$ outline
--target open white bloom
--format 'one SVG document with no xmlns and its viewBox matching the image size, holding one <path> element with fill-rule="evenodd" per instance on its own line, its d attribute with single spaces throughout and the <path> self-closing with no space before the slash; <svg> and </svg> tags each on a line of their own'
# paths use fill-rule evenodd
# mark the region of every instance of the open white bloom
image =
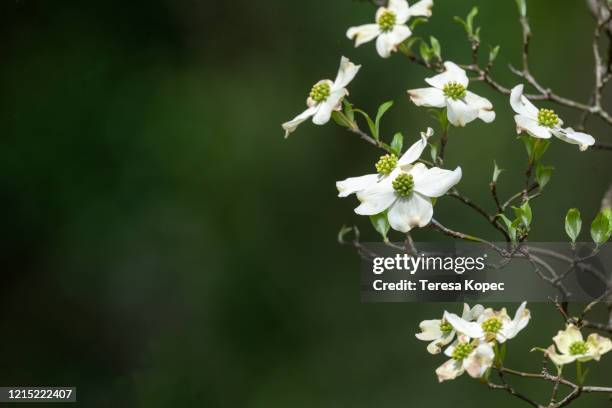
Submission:
<svg viewBox="0 0 612 408">
<path fill-rule="evenodd" d="M 337 181 L 336 186 L 339 192 L 338 197 L 345 197 L 351 194 L 360 192 L 388 177 L 398 166 L 407 172 L 410 169 L 415 161 L 419 158 L 424 150 L 427 146 L 427 141 L 434 133 L 433 128 L 427 128 L 427 132 L 421 132 L 421 138 L 416 142 L 398 159 L 396 155 L 392 154 L 388 154 L 381 156 L 375 166 L 378 173 L 355 177 L 348 178 L 342 181 Z"/>
<path fill-rule="evenodd" d="M 433 0 L 421 0 L 409 8 L 407 0 L 389 0 L 388 6 L 379 8 L 376 13 L 376 23 L 363 25 L 349 28 L 346 35 L 350 40 L 355 39 L 355 47 L 377 38 L 376 45 L 377 52 L 381 57 L 386 58 L 390 56 L 392 52 L 396 51 L 398 46 L 411 35 L 411 30 L 406 24 L 410 17 L 417 16 L 431 16 L 431 10 L 433 6 Z"/>
<path fill-rule="evenodd" d="M 375 184 L 357 193 L 357 197 L 362 203 L 354 210 L 357 214 L 371 216 L 388 210 L 388 220 L 391 227 L 396 230 L 405 233 L 417 226 L 424 227 L 430 222 L 433 215 L 433 206 L 430 198 L 440 197 L 459 182 L 462 176 L 461 168 L 457 167 L 453 172 L 435 167 L 428 169 L 421 162 L 407 168 L 402 166 L 396 167 L 387 177 Z"/>
<path fill-rule="evenodd" d="M 562 140 L 569 143 L 578 145 L 582 152 L 595 143 L 595 139 L 589 134 L 578 132 L 571 128 L 561 128 L 563 122 L 552 109 L 537 109 L 523 94 L 523 85 L 521 84 L 516 86 L 511 90 L 510 103 L 513 109 L 517 114 L 514 116 L 516 124 L 517 133 L 527 132 L 532 137 L 544 139 L 549 139 L 553 135 Z"/>
<path fill-rule="evenodd" d="M 424 320 L 419 325 L 421 332 L 416 334 L 417 339 L 430 342 L 427 347 L 427 351 L 432 354 L 437 354 L 441 352 L 441 348 L 449 344 L 455 338 L 456 332 L 450 323 L 443 318 L 441 319 Z M 470 309 L 469 305 L 464 303 L 462 319 L 469 321 L 477 319 L 484 309 L 482 305 L 477 305 Z"/>
<path fill-rule="evenodd" d="M 481 378 L 492 365 L 494 360 L 495 354 L 491 345 L 487 342 L 476 340 L 471 341 L 467 337 L 460 335 L 457 341 L 455 342 L 445 350 L 444 354 L 452 358 L 436 369 L 436 372 L 439 382 L 455 379 L 466 371 L 472 378 Z"/>
<path fill-rule="evenodd" d="M 557 365 L 564 365 L 576 361 L 584 362 L 591 360 L 599 361 L 600 357 L 612 349 L 612 341 L 595 333 L 590 334 L 585 342 L 579 329 L 574 324 L 569 324 L 564 331 L 559 331 L 553 340 L 560 354 L 556 353 L 554 344 L 545 350 L 545 354 Z"/>
<path fill-rule="evenodd" d="M 282 126 L 285 131 L 285 139 L 292 132 L 303 122 L 313 116 L 313 124 L 322 125 L 326 123 L 330 120 L 332 112 L 340 109 L 342 100 L 348 93 L 346 87 L 353 79 L 361 67 L 352 63 L 348 58 L 342 57 L 336 78 L 333 82 L 327 79 L 319 81 L 313 86 L 307 99 L 307 103 L 308 109 L 290 121 L 282 124 Z"/>
<path fill-rule="evenodd" d="M 412 102 L 419 106 L 439 108 L 446 108 L 448 120 L 452 125 L 462 127 L 478 118 L 487 123 L 492 122 L 495 118 L 495 113 L 491 102 L 487 99 L 479 96 L 467 90 L 469 80 L 465 71 L 452 62 L 448 61 L 444 63 L 446 71 L 433 77 L 424 79 L 432 87 L 428 88 L 413 89 L 407 91 Z"/>
<path fill-rule="evenodd" d="M 530 317 L 530 312 L 526 307 L 526 302 L 523 302 L 516 311 L 514 319 L 510 319 L 505 308 L 500 311 L 495 311 L 488 307 L 478 318 L 474 323 L 461 318 L 454 314 L 445 312 L 444 317 L 452 326 L 456 331 L 474 339 L 489 341 L 495 340 L 501 343 L 513 338 L 529 323 Z"/>
</svg>

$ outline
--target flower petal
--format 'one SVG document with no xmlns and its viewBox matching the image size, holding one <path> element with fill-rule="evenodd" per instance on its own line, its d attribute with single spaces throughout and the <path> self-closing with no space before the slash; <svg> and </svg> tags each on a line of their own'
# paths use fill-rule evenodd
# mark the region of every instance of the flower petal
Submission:
<svg viewBox="0 0 612 408">
<path fill-rule="evenodd" d="M 333 93 L 346 87 L 354 78 L 360 69 L 362 65 L 356 65 L 347 58 L 343 56 L 341 60 L 338 72 L 336 77 L 331 88 L 331 92 Z"/>
<path fill-rule="evenodd" d="M 557 335 L 553 339 L 559 351 L 564 354 L 570 354 L 570 345 L 576 342 L 583 342 L 583 337 L 579 329 L 575 325 L 571 324 L 563 331 L 559 331 Z"/>
<path fill-rule="evenodd" d="M 575 131 L 571 128 L 561 129 L 563 128 L 557 128 L 552 130 L 553 135 L 566 142 L 579 145 L 579 150 L 584 151 L 595 143 L 595 139 L 591 135 L 584 133 Z"/>
<path fill-rule="evenodd" d="M 411 31 L 407 26 L 401 25 L 395 25 L 392 30 L 388 32 L 384 32 L 379 35 L 376 41 L 376 45 L 377 51 L 381 57 L 386 58 L 390 56 L 392 52 L 396 51 L 398 45 L 411 35 Z"/>
<path fill-rule="evenodd" d="M 390 207 L 396 200 L 397 196 L 392 186 L 392 178 L 388 177 L 371 187 L 357 193 L 357 196 L 361 203 L 354 211 L 358 214 L 363 215 L 373 215 L 381 213 Z"/>
<path fill-rule="evenodd" d="M 559 366 L 567 364 L 572 362 L 576 360 L 576 356 L 568 354 L 558 354 L 555 349 L 554 345 L 550 345 L 545 351 L 545 354 L 554 364 Z"/>
<path fill-rule="evenodd" d="M 433 215 L 433 206 L 428 198 L 426 198 L 417 193 L 413 193 L 406 197 L 401 197 L 392 205 L 388 213 L 388 220 L 391 227 L 395 230 L 405 233 L 416 227 L 424 227 L 429 223 Z"/>
<path fill-rule="evenodd" d="M 469 91 L 467 91 L 465 99 L 468 104 L 478 109 L 478 117 L 486 123 L 492 122 L 495 118 L 495 113 L 493 110 L 493 106 L 489 100 L 485 98 L 475 94 Z"/>
<path fill-rule="evenodd" d="M 317 106 L 312 106 L 314 107 L 310 107 L 300 114 L 293 119 L 289 121 L 282 124 L 282 127 L 285 131 L 285 138 L 287 138 L 299 125 L 317 112 Z"/>
<path fill-rule="evenodd" d="M 549 128 L 542 126 L 538 125 L 537 121 L 525 116 L 519 114 L 514 116 L 516 124 L 516 128 L 518 135 L 524 131 L 533 137 L 547 139 L 551 137 L 551 132 Z"/>
<path fill-rule="evenodd" d="M 476 378 L 481 378 L 492 365 L 495 354 L 490 344 L 485 342 L 486 343 L 480 343 L 470 355 L 463 360 L 463 366 L 471 377 Z"/>
<path fill-rule="evenodd" d="M 516 312 L 513 320 L 508 324 L 504 324 L 502 329 L 504 337 L 508 339 L 514 338 L 520 331 L 526 327 L 529 322 L 531 317 L 530 312 L 526 307 L 526 302 L 522 302 Z"/>
<path fill-rule="evenodd" d="M 431 320 L 426 320 L 422 321 L 419 325 L 421 332 L 416 334 L 415 335 L 417 339 L 425 341 L 429 341 L 439 339 L 443 334 L 440 329 L 441 319 L 433 319 Z"/>
<path fill-rule="evenodd" d="M 468 86 L 469 82 L 466 72 L 461 68 L 451 61 L 444 62 L 444 64 L 446 71 L 442 73 L 429 78 L 426 78 L 425 81 L 432 86 L 441 90 L 442 90 L 447 83 L 452 82 L 456 82 L 466 87 Z"/>
<path fill-rule="evenodd" d="M 464 100 L 454 100 L 449 98 L 447 101 L 447 116 L 450 123 L 458 127 L 462 127 L 476 119 L 479 115 L 479 109 L 473 105 L 469 104 Z"/>
<path fill-rule="evenodd" d="M 380 174 L 370 174 L 358 177 L 353 177 L 345 179 L 346 180 L 336 182 L 336 186 L 339 192 L 338 197 L 347 197 L 348 195 L 356 193 L 365 189 L 377 183 L 380 177 Z"/>
<path fill-rule="evenodd" d="M 463 313 L 461 317 L 463 320 L 470 321 L 476 320 L 483 313 L 484 309 L 483 305 L 478 304 L 474 306 L 474 307 L 470 309 L 469 305 L 464 303 L 464 308 Z"/>
<path fill-rule="evenodd" d="M 586 342 L 590 353 L 592 353 L 594 359 L 599 360 L 600 356 L 606 353 L 612 349 L 612 341 L 608 338 L 599 335 L 595 333 L 591 333 L 588 337 Z"/>
<path fill-rule="evenodd" d="M 464 369 L 461 361 L 457 361 L 453 359 L 450 359 L 435 370 L 439 382 L 441 382 L 454 379 L 464 373 Z"/>
<path fill-rule="evenodd" d="M 423 88 L 408 90 L 407 92 L 411 100 L 415 105 L 420 106 L 441 108 L 446 106 L 446 98 L 442 90 L 432 87 L 428 88 Z"/>
<path fill-rule="evenodd" d="M 427 146 L 427 141 L 429 137 L 434 134 L 432 129 L 430 133 L 430 128 L 428 128 L 428 132 L 426 133 L 421 132 L 421 139 L 410 146 L 404 154 L 400 158 L 397 162 L 398 166 L 403 166 L 408 165 L 413 163 L 420 158 L 422 153 Z"/>
<path fill-rule="evenodd" d="M 539 110 L 523 95 L 523 84 L 519 84 L 512 89 L 510 97 L 510 103 L 513 109 L 517 114 L 525 116 L 534 120 L 537 120 Z"/>
<path fill-rule="evenodd" d="M 409 6 L 407 0 L 389 0 L 387 8 L 390 11 L 394 13 L 396 17 L 396 24 L 404 24 L 408 20 L 409 16 Z"/>
<path fill-rule="evenodd" d="M 433 0 L 422 0 L 409 7 L 408 13 L 410 17 L 413 16 L 419 16 L 430 17 L 432 14 Z"/>
<path fill-rule="evenodd" d="M 347 93 L 346 89 L 338 89 L 340 90 L 333 91 L 325 101 L 317 105 L 317 111 L 313 118 L 313 123 L 319 125 L 325 124 L 330 120 L 332 112 L 340 108 L 340 102 Z"/>
<path fill-rule="evenodd" d="M 433 167 L 418 175 L 413 175 L 414 181 L 414 191 L 422 194 L 428 197 L 439 197 L 443 195 L 460 181 L 462 176 L 462 171 L 460 167 L 458 167 L 453 171 L 442 169 L 437 167 Z"/>
<path fill-rule="evenodd" d="M 365 24 L 360 26 L 350 27 L 347 31 L 346 36 L 350 39 L 355 41 L 355 47 L 357 47 L 376 38 L 380 33 L 380 28 L 378 24 Z"/>
<path fill-rule="evenodd" d="M 484 337 L 484 332 L 479 323 L 473 322 L 469 322 L 452 313 L 445 312 L 444 319 L 448 321 L 458 333 L 464 334 L 469 337 L 474 339 Z"/>
</svg>

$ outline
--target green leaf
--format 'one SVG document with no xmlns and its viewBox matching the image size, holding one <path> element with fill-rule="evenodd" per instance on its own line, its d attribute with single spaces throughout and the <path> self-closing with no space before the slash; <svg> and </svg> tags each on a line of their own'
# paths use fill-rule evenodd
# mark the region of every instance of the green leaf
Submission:
<svg viewBox="0 0 612 408">
<path fill-rule="evenodd" d="M 516 242 L 517 240 L 517 229 L 518 225 L 517 221 L 520 222 L 518 219 L 513 221 L 509 220 L 504 214 L 499 214 L 496 216 L 500 217 L 505 224 L 509 235 L 512 242 Z"/>
<path fill-rule="evenodd" d="M 608 241 L 612 233 L 612 227 L 608 218 L 603 212 L 599 212 L 593 221 L 591 225 L 591 236 L 593 240 L 598 246 Z"/>
<path fill-rule="evenodd" d="M 353 105 L 345 98 L 344 100 L 343 98 L 344 113 L 347 117 L 352 123 L 354 120 L 354 116 Z"/>
<path fill-rule="evenodd" d="M 526 7 L 526 0 L 515 0 L 517 5 L 520 16 L 525 17 L 526 15 L 527 10 Z"/>
<path fill-rule="evenodd" d="M 421 58 L 426 62 L 429 63 L 433 55 L 432 51 L 425 41 L 422 41 L 420 44 L 419 50 Z"/>
<path fill-rule="evenodd" d="M 467 23 L 461 17 L 455 16 L 453 18 L 454 21 L 462 26 L 468 35 L 470 35 L 470 31 L 468 29 Z"/>
<path fill-rule="evenodd" d="M 431 143 L 430 146 L 430 155 L 433 163 L 435 163 L 437 159 L 438 155 L 438 145 L 434 143 Z"/>
<path fill-rule="evenodd" d="M 499 175 L 506 169 L 503 169 L 499 168 L 495 160 L 494 163 L 494 168 L 492 180 L 493 182 L 497 182 Z"/>
<path fill-rule="evenodd" d="M 500 48 L 500 46 L 498 45 L 496 46 L 491 48 L 489 52 L 489 63 L 491 64 L 494 62 L 498 55 Z"/>
<path fill-rule="evenodd" d="M 353 111 L 358 113 L 362 115 L 365 118 L 371 133 L 374 138 L 378 141 L 378 139 L 376 133 L 376 129 L 375 124 L 372 120 L 367 113 L 360 109 L 353 109 Z"/>
<path fill-rule="evenodd" d="M 417 25 L 428 22 L 427 18 L 422 17 L 418 17 L 416 18 L 411 21 L 410 26 L 411 31 L 414 31 L 414 29 Z"/>
<path fill-rule="evenodd" d="M 529 227 L 531 223 L 532 219 L 532 211 L 530 207 L 529 202 L 527 201 L 519 207 L 512 207 L 518 220 L 526 227 Z"/>
<path fill-rule="evenodd" d="M 528 136 L 524 136 L 523 140 L 530 160 L 535 162 L 539 161 L 544 154 L 548 148 L 550 144 L 550 140 L 544 139 L 535 138 Z"/>
<path fill-rule="evenodd" d="M 542 189 L 547 185 L 551 178 L 554 167 L 552 166 L 544 165 L 539 163 L 536 167 L 536 180 L 538 184 L 540 189 Z"/>
<path fill-rule="evenodd" d="M 439 42 L 435 37 L 431 36 L 430 35 L 431 49 L 432 51 L 439 61 L 442 61 L 441 52 L 441 46 Z"/>
<path fill-rule="evenodd" d="M 607 219 L 608 217 L 608 220 L 611 226 L 612 226 L 612 209 L 610 208 L 606 208 L 602 210 L 602 212 Z"/>
<path fill-rule="evenodd" d="M 392 101 L 387 101 L 379 106 L 376 117 L 375 122 L 375 136 L 374 136 L 376 140 L 379 140 L 379 132 L 380 122 L 383 116 L 386 112 L 387 110 L 391 108 L 394 102 Z"/>
<path fill-rule="evenodd" d="M 394 136 L 390 146 L 393 153 L 399 156 L 401 152 L 403 145 L 403 135 L 399 132 L 394 135 Z"/>
<path fill-rule="evenodd" d="M 579 210 L 575 208 L 568 209 L 565 219 L 565 229 L 566 233 L 569 237 L 573 243 L 575 243 L 581 231 L 582 226 L 582 222 L 581 217 Z"/>
<path fill-rule="evenodd" d="M 466 25 L 468 29 L 468 34 L 472 37 L 474 33 L 473 28 L 473 21 L 475 17 L 478 13 L 478 9 L 475 5 L 470 11 L 467 16 L 466 19 Z"/>
<path fill-rule="evenodd" d="M 332 114 L 332 118 L 336 124 L 340 126 L 349 128 L 351 127 L 351 123 L 346 116 L 346 115 L 339 111 L 333 111 Z"/>
<path fill-rule="evenodd" d="M 387 219 L 387 214 L 385 212 L 370 216 L 370 220 L 375 230 L 383 237 L 384 241 L 388 240 L 387 236 L 390 226 Z"/>
</svg>

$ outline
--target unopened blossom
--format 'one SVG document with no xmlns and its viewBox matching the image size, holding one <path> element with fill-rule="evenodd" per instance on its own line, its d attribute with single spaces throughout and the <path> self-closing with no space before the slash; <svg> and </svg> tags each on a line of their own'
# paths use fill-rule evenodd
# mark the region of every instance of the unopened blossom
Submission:
<svg viewBox="0 0 612 408">
<path fill-rule="evenodd" d="M 392 170 L 387 177 L 357 192 L 357 197 L 361 203 L 355 210 L 357 214 L 369 216 L 378 214 L 388 210 L 387 216 L 389 224 L 393 229 L 405 233 L 416 227 L 424 227 L 430 222 L 433 215 L 433 207 L 431 199 L 442 196 L 450 189 L 459 182 L 462 176 L 461 168 L 457 167 L 454 171 L 446 170 L 435 167 L 429 169 L 422 163 L 412 164 L 419 158 L 416 154 L 408 157 Z"/>
<path fill-rule="evenodd" d="M 465 71 L 453 62 L 448 61 L 444 63 L 446 71 L 442 73 L 424 80 L 432 87 L 427 88 L 413 89 L 407 91 L 412 102 L 419 106 L 438 108 L 446 108 L 449 122 L 455 126 L 462 127 L 478 118 L 487 123 L 492 122 L 495 118 L 495 113 L 491 102 L 487 99 L 479 96 L 467 90 L 469 81 Z"/>
<path fill-rule="evenodd" d="M 492 365 L 495 357 L 495 353 L 491 345 L 487 342 L 476 340 L 470 340 L 467 336 L 459 335 L 457 340 L 443 352 L 444 354 L 451 358 L 435 370 L 439 382 L 455 379 L 467 371 L 470 376 L 474 378 L 481 378 Z"/>
<path fill-rule="evenodd" d="M 346 87 L 353 79 L 361 67 L 352 63 L 348 58 L 342 57 L 337 75 L 334 81 L 327 79 L 322 80 L 316 83 L 312 88 L 307 99 L 307 103 L 308 109 L 290 121 L 282 124 L 286 137 L 297 128 L 299 124 L 311 117 L 314 124 L 321 125 L 326 123 L 330 120 L 333 110 L 340 110 L 342 100 L 348 93 Z"/>
<path fill-rule="evenodd" d="M 441 352 L 441 348 L 451 343 L 454 339 L 456 334 L 455 330 L 449 322 L 443 318 L 441 319 L 424 320 L 419 325 L 421 332 L 414 335 L 418 338 L 417 339 L 430 342 L 427 347 L 427 351 L 432 354 L 437 354 Z M 477 305 L 472 308 L 469 307 L 469 305 L 464 303 L 462 319 L 470 321 L 477 319 L 484 309 L 482 305 Z"/>
<path fill-rule="evenodd" d="M 475 322 L 471 322 L 451 313 L 445 312 L 444 317 L 453 327 L 456 331 L 474 339 L 489 341 L 495 340 L 500 343 L 513 338 L 529 323 L 530 317 L 530 312 L 526 307 L 526 302 L 523 302 L 517 310 L 513 319 L 510 318 L 505 308 L 499 311 L 495 311 L 490 308 L 485 309 Z"/>
<path fill-rule="evenodd" d="M 384 58 L 390 57 L 391 53 L 397 50 L 398 46 L 412 34 L 410 29 L 406 24 L 410 17 L 419 16 L 430 17 L 433 4 L 433 0 L 421 0 L 410 7 L 406 0 L 389 0 L 387 7 L 381 7 L 376 11 L 375 23 L 358 26 L 349 28 L 346 34 L 348 38 L 355 41 L 355 47 L 359 46 L 376 38 L 376 48 L 379 55 Z"/>
<path fill-rule="evenodd" d="M 548 349 L 544 350 L 546 355 L 558 366 L 563 365 L 577 361 L 583 362 L 591 360 L 599 361 L 600 357 L 612 349 L 612 341 L 608 338 L 599 335 L 595 333 L 590 334 L 585 341 L 579 329 L 574 324 L 569 324 L 564 331 L 559 331 L 557 335 L 552 338 L 555 344 L 550 346 Z M 557 349 L 559 353 L 555 350 L 555 345 Z"/>
<path fill-rule="evenodd" d="M 523 85 L 521 84 L 516 86 L 511 90 L 510 103 L 513 109 L 517 113 L 514 117 L 518 134 L 525 132 L 533 137 L 543 139 L 549 139 L 553 135 L 562 140 L 569 143 L 578 145 L 582 152 L 595 143 L 595 139 L 590 135 L 582 132 L 578 132 L 570 127 L 566 128 L 562 128 L 563 122 L 552 109 L 537 109 L 523 94 Z"/>
<path fill-rule="evenodd" d="M 426 147 L 428 140 L 434 133 L 433 128 L 427 128 L 427 132 L 421 132 L 421 136 L 419 140 L 412 145 L 407 150 L 399 159 L 396 155 L 391 153 L 381 156 L 375 166 L 377 173 L 356 177 L 352 177 L 336 183 L 339 197 L 345 197 L 351 194 L 357 193 L 368 188 L 385 179 L 398 167 L 402 168 L 403 170 L 408 171 L 419 158 Z"/>
</svg>

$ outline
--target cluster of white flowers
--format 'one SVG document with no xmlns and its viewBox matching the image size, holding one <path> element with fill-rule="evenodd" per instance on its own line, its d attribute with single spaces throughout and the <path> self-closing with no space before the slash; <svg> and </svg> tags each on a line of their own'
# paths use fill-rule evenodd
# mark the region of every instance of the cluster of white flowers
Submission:
<svg viewBox="0 0 612 408">
<path fill-rule="evenodd" d="M 361 204 L 354 210 L 357 214 L 371 216 L 386 212 L 389 225 L 395 230 L 406 233 L 415 227 L 423 227 L 431 221 L 433 214 L 433 199 L 444 195 L 461 180 L 462 174 L 460 166 L 453 171 L 433 167 L 427 168 L 422 162 L 416 163 L 434 131 L 429 130 L 400 157 L 391 153 L 381 157 L 376 166 L 377 174 L 370 174 L 337 182 L 340 198 L 355 193 Z M 495 120 L 496 114 L 490 101 L 468 90 L 469 79 L 464 69 L 453 62 L 447 60 L 443 65 L 446 70 L 425 80 L 431 87 L 407 90 L 410 100 L 417 106 L 443 109 L 450 124 L 459 127 L 465 126 L 477 118 L 488 124 Z M 355 40 L 355 47 L 376 38 L 376 49 L 381 57 L 389 57 L 412 33 L 406 24 L 412 16 L 430 17 L 433 4 L 433 0 L 422 0 L 411 6 L 404 0 L 389 0 L 387 7 L 380 7 L 376 13 L 376 23 L 352 27 L 347 32 L 348 37 Z M 334 111 L 341 111 L 343 99 L 349 93 L 346 88 L 362 67 L 342 56 L 339 70 L 335 80 L 324 79 L 316 83 L 312 88 L 307 99 L 308 109 L 282 125 L 286 137 L 311 116 L 313 124 L 322 125 L 329 121 Z M 525 132 L 532 137 L 548 139 L 553 135 L 584 150 L 595 143 L 595 139 L 588 134 L 561 127 L 562 122 L 551 109 L 537 109 L 523 94 L 523 85 L 518 85 L 511 90 L 510 105 L 516 113 L 515 117 L 517 133 Z"/>
<path fill-rule="evenodd" d="M 481 378 L 494 363 L 495 359 L 497 346 L 515 337 L 530 321 L 530 312 L 526 307 L 526 302 L 523 302 L 516 311 L 514 318 L 510 318 L 505 308 L 498 311 L 478 305 L 470 308 L 466 303 L 461 317 L 445 311 L 442 319 L 426 320 L 420 323 L 421 332 L 415 335 L 419 340 L 430 341 L 427 350 L 432 354 L 437 354 L 441 352 L 443 347 L 450 344 L 443 353 L 451 358 L 435 370 L 440 382 L 453 379 L 466 372 L 473 378 Z"/>
</svg>

